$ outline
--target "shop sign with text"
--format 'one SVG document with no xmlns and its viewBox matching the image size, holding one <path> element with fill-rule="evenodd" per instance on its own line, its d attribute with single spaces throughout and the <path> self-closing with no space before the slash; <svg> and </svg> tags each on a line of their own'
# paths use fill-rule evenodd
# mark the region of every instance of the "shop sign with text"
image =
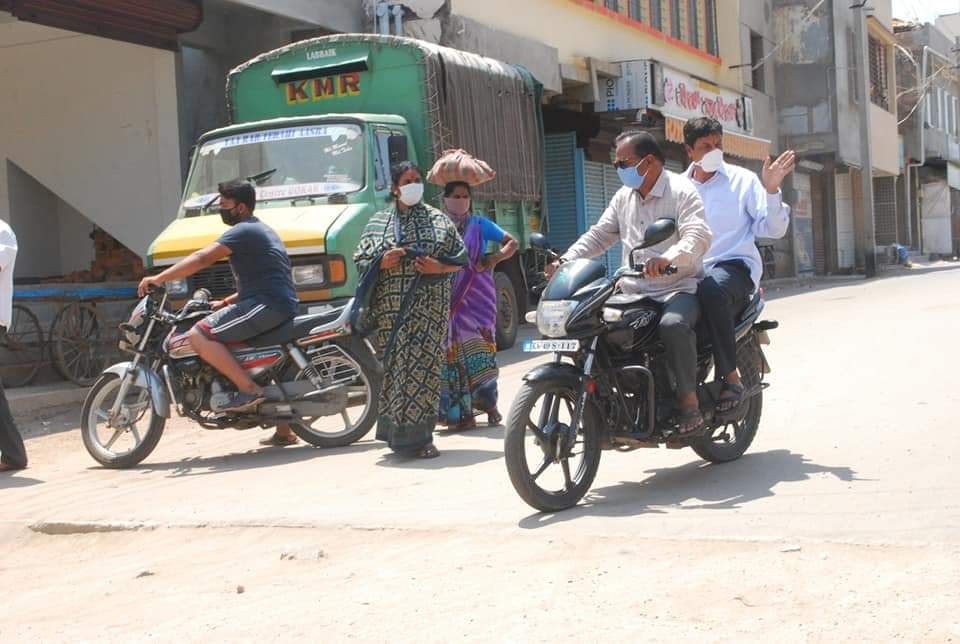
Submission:
<svg viewBox="0 0 960 644">
<path fill-rule="evenodd" d="M 656 65 L 654 83 L 656 93 L 651 105 L 665 113 L 678 118 L 687 119 L 705 116 L 717 119 L 728 130 L 751 135 L 753 128 L 752 102 L 750 98 L 677 71 L 663 65 Z"/>
</svg>

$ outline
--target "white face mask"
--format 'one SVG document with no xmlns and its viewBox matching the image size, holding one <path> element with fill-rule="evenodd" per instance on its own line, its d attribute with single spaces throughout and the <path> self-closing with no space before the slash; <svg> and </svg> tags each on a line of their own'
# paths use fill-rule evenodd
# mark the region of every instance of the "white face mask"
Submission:
<svg viewBox="0 0 960 644">
<path fill-rule="evenodd" d="M 399 190 L 400 194 L 399 199 L 402 203 L 408 207 L 416 206 L 422 200 L 424 192 L 424 183 L 411 183 L 400 187 Z"/>
<path fill-rule="evenodd" d="M 703 157 L 698 163 L 702 170 L 708 173 L 712 173 L 717 171 L 720 169 L 723 162 L 723 150 L 716 148 L 703 156 Z"/>
</svg>

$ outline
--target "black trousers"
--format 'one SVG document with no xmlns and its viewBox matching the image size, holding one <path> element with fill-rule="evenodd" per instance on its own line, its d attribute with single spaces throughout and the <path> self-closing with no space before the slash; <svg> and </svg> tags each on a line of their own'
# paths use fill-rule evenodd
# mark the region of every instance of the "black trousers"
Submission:
<svg viewBox="0 0 960 644">
<path fill-rule="evenodd" d="M 18 430 L 15 425 L 2 385 L 0 385 L 0 461 L 5 464 L 17 468 L 25 468 L 27 464 L 27 457 L 23 441 Z"/>
<path fill-rule="evenodd" d="M 739 259 L 719 263 L 711 269 L 700 283 L 698 292 L 703 320 L 711 337 L 717 377 L 721 379 L 733 372 L 737 367 L 736 358 L 735 319 L 749 302 L 753 292 L 754 286 L 748 266 Z"/>
</svg>

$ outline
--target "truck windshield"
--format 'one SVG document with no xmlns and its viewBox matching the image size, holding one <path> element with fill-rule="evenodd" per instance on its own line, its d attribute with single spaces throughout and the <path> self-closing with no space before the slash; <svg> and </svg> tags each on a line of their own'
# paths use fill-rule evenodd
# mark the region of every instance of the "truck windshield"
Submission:
<svg viewBox="0 0 960 644">
<path fill-rule="evenodd" d="M 216 197 L 219 183 L 259 174 L 265 169 L 277 170 L 260 182 L 257 189 L 258 201 L 285 200 L 359 191 L 364 187 L 364 151 L 361 126 L 350 124 L 325 124 L 263 130 L 242 133 L 207 141 L 197 151 L 180 216 L 195 216 L 211 213 L 201 211 L 204 206 Z"/>
</svg>

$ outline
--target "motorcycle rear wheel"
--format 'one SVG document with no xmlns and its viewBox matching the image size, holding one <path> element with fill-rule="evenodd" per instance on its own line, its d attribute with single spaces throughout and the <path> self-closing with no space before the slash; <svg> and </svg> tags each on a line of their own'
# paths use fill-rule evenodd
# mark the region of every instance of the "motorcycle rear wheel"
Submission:
<svg viewBox="0 0 960 644">
<path fill-rule="evenodd" d="M 506 425 L 505 446 L 505 460 L 510 480 L 519 496 L 532 507 L 543 512 L 555 512 L 575 506 L 589 490 L 598 470 L 601 451 L 601 416 L 593 403 L 587 402 L 577 433 L 577 441 L 567 458 L 560 458 L 560 464 L 552 461 L 542 445 L 547 444 L 541 423 L 543 406 L 557 407 L 556 415 L 562 423 L 564 416 L 568 422 L 572 416 L 578 392 L 570 386 L 556 383 L 536 382 L 525 382 L 511 408 Z M 563 473 L 563 488 L 545 489 L 537 480 L 555 464 Z M 531 445 L 539 463 L 532 472 L 526 452 Z M 581 456 L 576 471 L 571 470 L 570 456 Z M 537 418 L 530 418 L 534 412 Z"/>
<path fill-rule="evenodd" d="M 98 429 L 107 423 L 108 412 L 117 396 L 122 380 L 120 376 L 111 373 L 102 375 L 95 383 L 87 394 L 82 408 L 81 435 L 86 450 L 96 461 L 105 467 L 115 469 L 125 469 L 137 465 L 150 455 L 160 440 L 167 420 L 152 409 L 149 391 L 132 384 L 119 414 L 127 421 L 117 428 L 105 425 L 109 439 L 103 442 Z M 128 449 L 121 451 L 114 449 L 115 443 L 128 438 L 132 439 L 133 445 Z M 145 431 L 141 435 L 140 424 L 148 413 L 150 418 Z"/>
</svg>

